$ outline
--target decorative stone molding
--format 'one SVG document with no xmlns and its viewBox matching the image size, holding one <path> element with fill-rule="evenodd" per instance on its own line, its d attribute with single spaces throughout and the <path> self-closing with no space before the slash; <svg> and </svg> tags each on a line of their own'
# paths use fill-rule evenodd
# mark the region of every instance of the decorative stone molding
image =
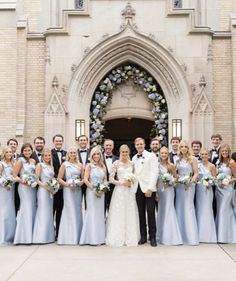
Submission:
<svg viewBox="0 0 236 281">
<path fill-rule="evenodd" d="M 207 60 L 208 62 L 213 60 L 213 49 L 212 44 L 209 44 L 208 49 Z"/>
</svg>

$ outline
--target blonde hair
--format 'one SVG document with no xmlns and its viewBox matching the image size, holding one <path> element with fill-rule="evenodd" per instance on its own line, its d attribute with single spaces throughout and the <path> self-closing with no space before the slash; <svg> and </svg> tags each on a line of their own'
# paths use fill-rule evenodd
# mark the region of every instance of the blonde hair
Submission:
<svg viewBox="0 0 236 281">
<path fill-rule="evenodd" d="M 11 152 L 12 150 L 10 146 L 7 146 L 3 148 L 1 156 L 1 161 L 5 161 L 6 159 L 5 155 L 6 155 L 7 150 L 10 149 Z M 14 161 L 13 152 L 12 155 L 11 160 L 10 160 L 13 165 Z"/>
<path fill-rule="evenodd" d="M 77 148 L 73 146 L 69 147 L 67 151 L 65 160 L 67 161 L 71 160 L 70 159 L 69 155 L 70 151 L 74 151 L 76 155 L 76 157 L 75 161 L 78 166 L 79 166 L 83 165 L 80 163 L 77 151 Z"/>
<path fill-rule="evenodd" d="M 100 158 L 98 164 L 101 167 L 105 170 L 106 170 L 106 168 L 103 161 L 103 156 L 101 151 L 99 147 L 98 146 L 94 146 L 96 147 L 92 148 L 91 153 L 90 151 L 89 161 L 91 164 L 95 164 L 95 161 L 93 159 L 93 155 L 97 152 L 99 152 L 100 156 Z"/>
<path fill-rule="evenodd" d="M 167 153 L 168 158 L 167 158 L 166 162 L 167 170 L 170 174 L 171 170 L 171 168 L 172 166 L 169 159 L 169 151 L 167 147 L 163 146 L 160 150 L 159 158 L 162 151 L 166 151 Z M 160 157 L 160 161 L 161 163 L 161 159 Z"/>
<path fill-rule="evenodd" d="M 49 164 L 53 170 L 53 166 L 52 155 L 51 150 L 47 148 L 44 148 L 42 152 L 42 162 L 46 164 L 47 164 L 44 159 L 45 154 L 48 153 L 51 155 L 51 159 L 49 163 Z"/>
<path fill-rule="evenodd" d="M 122 149 L 127 149 L 130 154 L 130 147 L 129 149 L 128 145 L 124 144 L 120 146 L 119 151 L 120 153 Z"/>
<path fill-rule="evenodd" d="M 228 158 L 226 162 L 226 166 L 229 166 L 231 158 L 231 149 L 229 145 L 227 144 L 225 144 L 220 147 L 219 156 L 219 163 L 223 163 L 224 162 L 224 158 L 223 158 L 221 153 L 224 148 L 225 150 L 225 147 L 228 151 Z"/>
<path fill-rule="evenodd" d="M 183 159 L 183 155 L 181 151 L 181 146 L 186 145 L 188 149 L 186 156 L 187 156 L 187 160 L 191 165 L 192 163 L 192 157 L 189 145 L 188 145 L 187 141 L 183 140 L 182 140 L 179 145 L 179 152 L 178 156 L 179 154 L 179 159 L 176 161 L 178 162 Z"/>
</svg>

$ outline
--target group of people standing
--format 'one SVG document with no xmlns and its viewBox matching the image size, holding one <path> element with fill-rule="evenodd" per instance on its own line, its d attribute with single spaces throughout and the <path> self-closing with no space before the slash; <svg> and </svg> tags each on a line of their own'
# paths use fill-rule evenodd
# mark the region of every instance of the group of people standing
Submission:
<svg viewBox="0 0 236 281">
<path fill-rule="evenodd" d="M 213 150 L 202 149 L 200 141 L 193 141 L 190 149 L 186 141 L 180 141 L 178 137 L 171 138 L 171 152 L 165 147 L 161 147 L 158 138 L 152 139 L 150 143 L 151 152 L 145 150 L 145 140 L 139 137 L 135 139 L 134 144 L 137 153 L 130 160 L 130 148 L 125 144 L 120 147 L 119 158 L 113 154 L 114 142 L 109 139 L 104 141 L 103 150 L 98 146 L 88 149 L 88 137 L 82 134 L 78 139 L 78 148 L 70 147 L 67 151 L 63 150 L 63 136 L 58 134 L 53 137 L 54 149 L 45 148 L 45 138 L 37 137 L 34 141 L 34 150 L 30 143 L 23 144 L 20 156 L 16 152 L 18 143 L 16 139 L 10 139 L 2 152 L 0 168 L 0 245 L 11 244 L 47 244 L 56 241 L 60 245 L 86 245 L 135 246 L 145 244 L 149 240 L 151 246 L 155 247 L 158 243 L 168 245 L 197 245 L 201 242 L 208 243 L 236 243 L 236 198 L 234 186 L 236 171 L 236 163 L 228 145 L 221 145 L 222 137 L 218 134 L 212 136 Z M 53 190 L 48 187 L 48 182 L 57 182 L 57 189 Z M 223 175 L 222 182 L 213 181 L 217 175 Z M 103 192 L 95 187 L 100 185 L 108 186 Z"/>
</svg>

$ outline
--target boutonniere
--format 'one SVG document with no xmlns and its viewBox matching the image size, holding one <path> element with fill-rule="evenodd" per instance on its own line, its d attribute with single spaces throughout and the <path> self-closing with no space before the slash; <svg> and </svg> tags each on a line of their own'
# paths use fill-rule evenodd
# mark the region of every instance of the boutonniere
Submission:
<svg viewBox="0 0 236 281">
<path fill-rule="evenodd" d="M 65 160 L 66 158 L 66 156 L 62 156 L 62 160 Z"/>
</svg>

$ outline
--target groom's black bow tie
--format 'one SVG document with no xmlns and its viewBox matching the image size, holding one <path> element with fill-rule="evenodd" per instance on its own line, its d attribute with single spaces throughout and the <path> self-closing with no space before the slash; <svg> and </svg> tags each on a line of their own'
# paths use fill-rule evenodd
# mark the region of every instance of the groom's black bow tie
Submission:
<svg viewBox="0 0 236 281">
<path fill-rule="evenodd" d="M 217 149 L 212 149 L 212 153 L 213 151 L 217 152 Z"/>
<path fill-rule="evenodd" d="M 62 150 L 56 150 L 56 152 L 62 153 Z"/>
<path fill-rule="evenodd" d="M 111 156 L 107 155 L 104 157 L 107 159 L 111 158 L 112 160 L 112 154 Z"/>
<path fill-rule="evenodd" d="M 143 157 L 142 156 L 142 154 L 137 154 L 137 158 Z"/>
<path fill-rule="evenodd" d="M 177 156 L 177 153 L 172 153 L 172 156 Z"/>
<path fill-rule="evenodd" d="M 88 151 L 86 150 L 80 150 L 80 153 L 86 153 Z"/>
</svg>

